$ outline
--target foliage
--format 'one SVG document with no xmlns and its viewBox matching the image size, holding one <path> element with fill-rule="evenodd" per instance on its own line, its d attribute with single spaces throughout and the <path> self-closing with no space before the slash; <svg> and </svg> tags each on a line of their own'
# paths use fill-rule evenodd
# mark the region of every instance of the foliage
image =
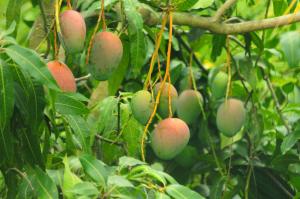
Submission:
<svg viewBox="0 0 300 199">
<path fill-rule="evenodd" d="M 71 0 L 73 8 L 81 13 L 85 20 L 87 31 L 84 51 L 70 55 L 64 48 L 59 30 L 55 30 L 54 5 L 59 6 L 60 0 L 0 0 L 0 22 L 0 198 L 108 198 L 189 198 L 298 198 L 300 194 L 300 124 L 300 109 L 299 54 L 300 40 L 297 23 L 280 28 L 276 27 L 261 31 L 230 35 L 221 35 L 198 28 L 176 24 L 174 19 L 170 69 L 170 81 L 176 88 L 179 94 L 188 89 L 198 90 L 203 97 L 196 120 L 189 125 L 191 137 L 185 150 L 172 160 L 164 161 L 156 157 L 150 146 L 149 136 L 162 117 L 156 113 L 147 133 L 146 162 L 141 161 L 141 144 L 145 126 L 134 118 L 131 108 L 131 99 L 137 91 L 147 87 L 146 82 L 152 55 L 157 47 L 158 53 L 151 78 L 149 91 L 153 94 L 153 85 L 167 73 L 168 27 L 163 30 L 161 45 L 157 46 L 158 36 L 162 22 L 162 12 L 167 10 L 168 0 L 105 0 L 106 27 L 121 38 L 124 53 L 118 67 L 107 81 L 97 81 L 90 76 L 86 61 L 90 42 L 102 6 L 100 0 Z M 223 20 L 241 23 L 245 20 L 254 20 L 297 12 L 299 7 L 295 1 L 281 0 L 266 1 L 240 0 L 222 15 Z M 243 100 L 247 117 L 242 129 L 233 137 L 227 137 L 218 130 L 216 123 L 217 110 L 227 96 Z M 46 63 L 56 58 L 56 47 L 59 51 L 58 59 L 67 64 L 77 79 L 77 93 L 62 92 L 49 71 Z M 172 11 L 212 17 L 225 1 L 221 0 L 172 0 Z M 226 88 L 222 84 L 217 98 L 213 95 L 213 81 L 219 71 L 226 73 Z M 67 9 L 67 1 L 62 1 L 61 10 Z M 159 22 L 153 21 L 158 16 Z"/>
</svg>

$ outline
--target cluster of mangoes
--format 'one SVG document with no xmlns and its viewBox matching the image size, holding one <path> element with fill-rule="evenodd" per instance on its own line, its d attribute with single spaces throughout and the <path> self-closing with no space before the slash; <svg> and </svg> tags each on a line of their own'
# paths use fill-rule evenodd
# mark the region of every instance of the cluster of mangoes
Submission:
<svg viewBox="0 0 300 199">
<path fill-rule="evenodd" d="M 131 107 L 133 115 L 141 124 L 145 125 L 149 120 L 154 108 L 156 97 L 160 88 L 161 90 L 161 94 L 159 103 L 157 106 L 157 112 L 162 119 L 154 128 L 154 129 L 150 136 L 151 146 L 156 156 L 164 160 L 169 160 L 179 155 L 186 147 L 189 141 L 190 135 L 190 131 L 188 126 L 197 121 L 203 110 L 202 106 L 204 102 L 202 95 L 199 91 L 188 89 L 181 92 L 179 96 L 177 90 L 172 84 L 166 83 L 162 86 L 162 83 L 158 83 L 154 85 L 153 96 L 146 90 L 140 90 L 133 95 L 131 102 Z M 246 112 L 242 101 L 232 98 L 230 98 L 222 103 L 217 110 L 216 123 L 218 128 L 225 136 L 230 137 L 234 136 L 240 131 L 244 124 L 246 115 Z M 211 85 L 213 98 L 217 99 L 226 97 L 225 96 L 228 80 L 228 75 L 220 70 L 213 78 Z M 168 117 L 170 106 L 173 113 L 177 113 L 178 118 Z M 171 98 L 171 101 L 169 105 L 169 94 Z"/>
<path fill-rule="evenodd" d="M 88 66 L 91 74 L 95 79 L 100 80 L 107 80 L 112 74 L 118 66 L 122 58 L 123 52 L 123 48 L 122 43 L 118 36 L 111 32 L 104 31 L 102 32 L 98 32 L 93 39 L 92 44 Z M 78 53 L 82 52 L 84 48 L 85 44 L 86 32 L 86 25 L 84 19 L 80 13 L 74 10 L 65 10 L 60 16 L 60 26 L 62 38 L 62 43 L 67 53 L 71 54 Z M 71 70 L 65 64 L 61 62 L 56 60 L 48 63 L 48 68 L 56 81 L 58 85 L 63 91 L 68 92 L 76 92 L 76 84 L 75 79 Z"/>
</svg>

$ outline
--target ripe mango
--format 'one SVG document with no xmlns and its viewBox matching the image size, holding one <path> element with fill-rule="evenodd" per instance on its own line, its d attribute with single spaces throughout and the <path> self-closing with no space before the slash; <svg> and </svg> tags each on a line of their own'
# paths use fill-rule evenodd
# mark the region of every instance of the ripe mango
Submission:
<svg viewBox="0 0 300 199">
<path fill-rule="evenodd" d="M 188 142 L 190 137 L 190 132 L 188 127 L 186 123 L 180 119 L 176 118 L 168 118 L 159 122 L 156 126 L 154 130 L 151 135 L 151 145 L 154 152 L 159 158 L 165 160 L 169 160 L 173 158 L 177 155 L 184 149 Z"/>
<path fill-rule="evenodd" d="M 65 92 L 76 92 L 76 84 L 75 79 L 72 72 L 64 63 L 57 61 L 51 61 L 47 63 L 47 65 L 49 70 L 56 81 L 61 90 Z"/>
<path fill-rule="evenodd" d="M 103 81 L 109 79 L 109 78 L 118 66 L 120 63 L 122 58 L 123 52 L 123 46 L 121 41 L 118 36 L 110 32 L 100 32 L 95 35 L 93 46 L 91 50 L 90 58 L 89 69 L 93 77 L 98 80 Z"/>
<path fill-rule="evenodd" d="M 71 54 L 80 52 L 83 51 L 86 34 L 86 25 L 84 20 L 82 16 L 79 12 L 72 10 L 68 10 L 63 12 L 60 16 L 60 25 L 63 41 L 67 52 L 71 53 Z"/>
</svg>

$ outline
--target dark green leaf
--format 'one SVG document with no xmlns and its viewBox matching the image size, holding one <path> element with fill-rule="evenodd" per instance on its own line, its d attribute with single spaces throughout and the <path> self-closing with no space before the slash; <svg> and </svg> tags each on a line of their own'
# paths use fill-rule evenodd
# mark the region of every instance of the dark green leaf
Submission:
<svg viewBox="0 0 300 199">
<path fill-rule="evenodd" d="M 85 114 L 88 113 L 88 109 L 87 108 L 82 102 L 75 99 L 68 93 L 57 93 L 55 104 L 57 111 L 62 114 L 79 115 Z"/>
</svg>

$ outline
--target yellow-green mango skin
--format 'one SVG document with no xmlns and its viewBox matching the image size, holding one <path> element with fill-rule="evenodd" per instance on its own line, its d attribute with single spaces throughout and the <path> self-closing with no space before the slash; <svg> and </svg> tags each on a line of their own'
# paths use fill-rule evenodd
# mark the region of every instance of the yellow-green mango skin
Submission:
<svg viewBox="0 0 300 199">
<path fill-rule="evenodd" d="M 93 77 L 98 80 L 103 81 L 108 79 L 119 65 L 121 61 L 123 54 L 123 46 L 121 41 L 118 36 L 110 32 L 100 32 L 95 35 L 95 37 L 93 43 L 93 48 L 92 46 L 89 62 L 89 69 Z"/>
<path fill-rule="evenodd" d="M 60 25 L 63 41 L 67 52 L 72 54 L 75 53 L 81 52 L 83 50 L 85 41 L 86 33 L 86 25 L 84 20 L 82 16 L 79 12 L 72 10 L 68 10 L 63 12 L 60 16 Z"/>
<path fill-rule="evenodd" d="M 212 95 L 215 99 L 219 99 L 225 96 L 227 87 L 228 80 L 228 76 L 225 72 L 221 71 L 217 73 L 213 79 L 211 87 Z"/>
<path fill-rule="evenodd" d="M 243 126 L 245 122 L 246 116 L 246 111 L 244 107 L 243 102 L 237 99 L 229 99 L 221 104 L 218 109 L 216 121 L 218 129 L 226 136 L 228 137 L 232 137 L 238 133 Z"/>
<path fill-rule="evenodd" d="M 189 128 L 185 122 L 177 118 L 168 118 L 159 122 L 155 128 L 151 135 L 151 145 L 153 150 L 157 157 L 164 160 L 169 160 L 173 158 L 177 155 L 184 149 L 188 142 L 190 137 L 190 133 Z"/>
<path fill-rule="evenodd" d="M 176 106 L 178 97 L 178 94 L 176 89 L 173 85 L 166 82 L 162 90 L 160 98 L 160 101 L 158 105 L 158 111 L 159 115 L 163 118 L 167 118 L 169 115 L 169 98 L 168 96 L 169 90 L 170 88 L 171 102 L 171 106 L 172 112 L 173 114 L 176 110 Z M 160 88 L 162 84 L 163 83 L 157 83 L 154 88 L 154 93 L 155 97 L 156 97 Z"/>
<path fill-rule="evenodd" d="M 203 103 L 203 98 L 199 91 L 191 90 L 184 90 L 179 96 L 177 103 L 177 111 L 178 117 L 184 121 L 188 124 L 190 124 L 194 122 L 200 114 L 201 112 L 201 107 Z"/>
<path fill-rule="evenodd" d="M 134 118 L 139 122 L 144 125 L 147 123 L 152 113 L 154 108 L 154 104 L 152 98 L 151 93 L 145 90 L 141 90 L 137 92 L 136 92 L 132 98 L 131 101 L 131 107 Z"/>
</svg>

